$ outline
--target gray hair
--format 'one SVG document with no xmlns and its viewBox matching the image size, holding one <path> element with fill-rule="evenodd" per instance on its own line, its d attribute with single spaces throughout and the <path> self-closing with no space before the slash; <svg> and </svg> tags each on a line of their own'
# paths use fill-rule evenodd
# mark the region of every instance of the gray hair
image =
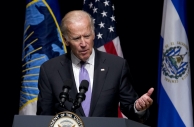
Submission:
<svg viewBox="0 0 194 127">
<path fill-rule="evenodd" d="M 61 21 L 60 27 L 62 34 L 67 41 L 69 40 L 68 33 L 69 33 L 68 24 L 76 22 L 77 22 L 81 21 L 79 20 L 86 17 L 88 17 L 89 23 L 90 21 L 91 29 L 94 35 L 95 26 L 94 28 L 94 23 L 93 19 L 91 15 L 85 11 L 81 10 L 73 10 L 75 11 L 71 11 L 66 14 Z"/>
</svg>

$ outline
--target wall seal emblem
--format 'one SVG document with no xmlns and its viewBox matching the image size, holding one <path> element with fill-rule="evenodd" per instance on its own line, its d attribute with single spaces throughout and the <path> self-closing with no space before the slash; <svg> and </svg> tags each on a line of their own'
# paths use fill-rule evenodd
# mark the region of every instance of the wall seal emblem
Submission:
<svg viewBox="0 0 194 127">
<path fill-rule="evenodd" d="M 167 44 L 165 47 L 165 51 L 163 52 L 162 65 L 162 71 L 163 75 L 172 79 L 179 80 L 177 79 L 181 78 L 189 73 L 189 60 L 187 58 L 187 55 L 189 55 L 188 50 L 189 52 L 188 46 L 181 42 L 177 42 L 177 46 L 171 47 L 170 48 Z M 186 56 L 186 59 L 183 58 L 185 58 Z"/>
</svg>

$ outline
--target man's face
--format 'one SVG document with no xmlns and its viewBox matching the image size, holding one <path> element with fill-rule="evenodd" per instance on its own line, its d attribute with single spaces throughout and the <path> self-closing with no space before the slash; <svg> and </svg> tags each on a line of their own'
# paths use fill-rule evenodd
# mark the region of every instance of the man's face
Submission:
<svg viewBox="0 0 194 127">
<path fill-rule="evenodd" d="M 67 46 L 71 46 L 70 47 L 72 51 L 76 57 L 83 61 L 86 61 L 90 56 L 92 52 L 92 49 L 94 44 L 93 39 L 94 41 L 94 36 L 95 36 L 91 29 L 91 27 L 89 23 L 86 19 L 83 19 L 76 23 L 73 23 L 69 24 L 68 28 L 69 32 L 68 34 L 69 40 L 67 40 L 65 41 Z"/>
</svg>

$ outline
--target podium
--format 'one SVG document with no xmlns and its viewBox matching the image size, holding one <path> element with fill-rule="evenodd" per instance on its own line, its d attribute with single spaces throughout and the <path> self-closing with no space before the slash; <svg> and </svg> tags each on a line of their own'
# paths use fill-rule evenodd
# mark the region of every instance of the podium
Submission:
<svg viewBox="0 0 194 127">
<path fill-rule="evenodd" d="M 128 119 L 122 118 L 98 117 L 79 117 L 81 118 L 83 122 L 85 127 L 150 127 L 148 126 Z M 13 122 L 12 127 L 48 127 L 50 123 L 54 116 L 29 115 L 15 115 L 14 118 Z"/>
</svg>

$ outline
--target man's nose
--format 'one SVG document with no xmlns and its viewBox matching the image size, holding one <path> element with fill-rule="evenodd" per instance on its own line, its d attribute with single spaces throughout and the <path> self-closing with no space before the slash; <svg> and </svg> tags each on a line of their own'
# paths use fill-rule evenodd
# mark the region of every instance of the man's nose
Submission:
<svg viewBox="0 0 194 127">
<path fill-rule="evenodd" d="M 80 42 L 81 40 L 81 46 L 85 46 L 86 45 L 86 41 L 85 41 L 84 37 L 81 37 Z"/>
</svg>

